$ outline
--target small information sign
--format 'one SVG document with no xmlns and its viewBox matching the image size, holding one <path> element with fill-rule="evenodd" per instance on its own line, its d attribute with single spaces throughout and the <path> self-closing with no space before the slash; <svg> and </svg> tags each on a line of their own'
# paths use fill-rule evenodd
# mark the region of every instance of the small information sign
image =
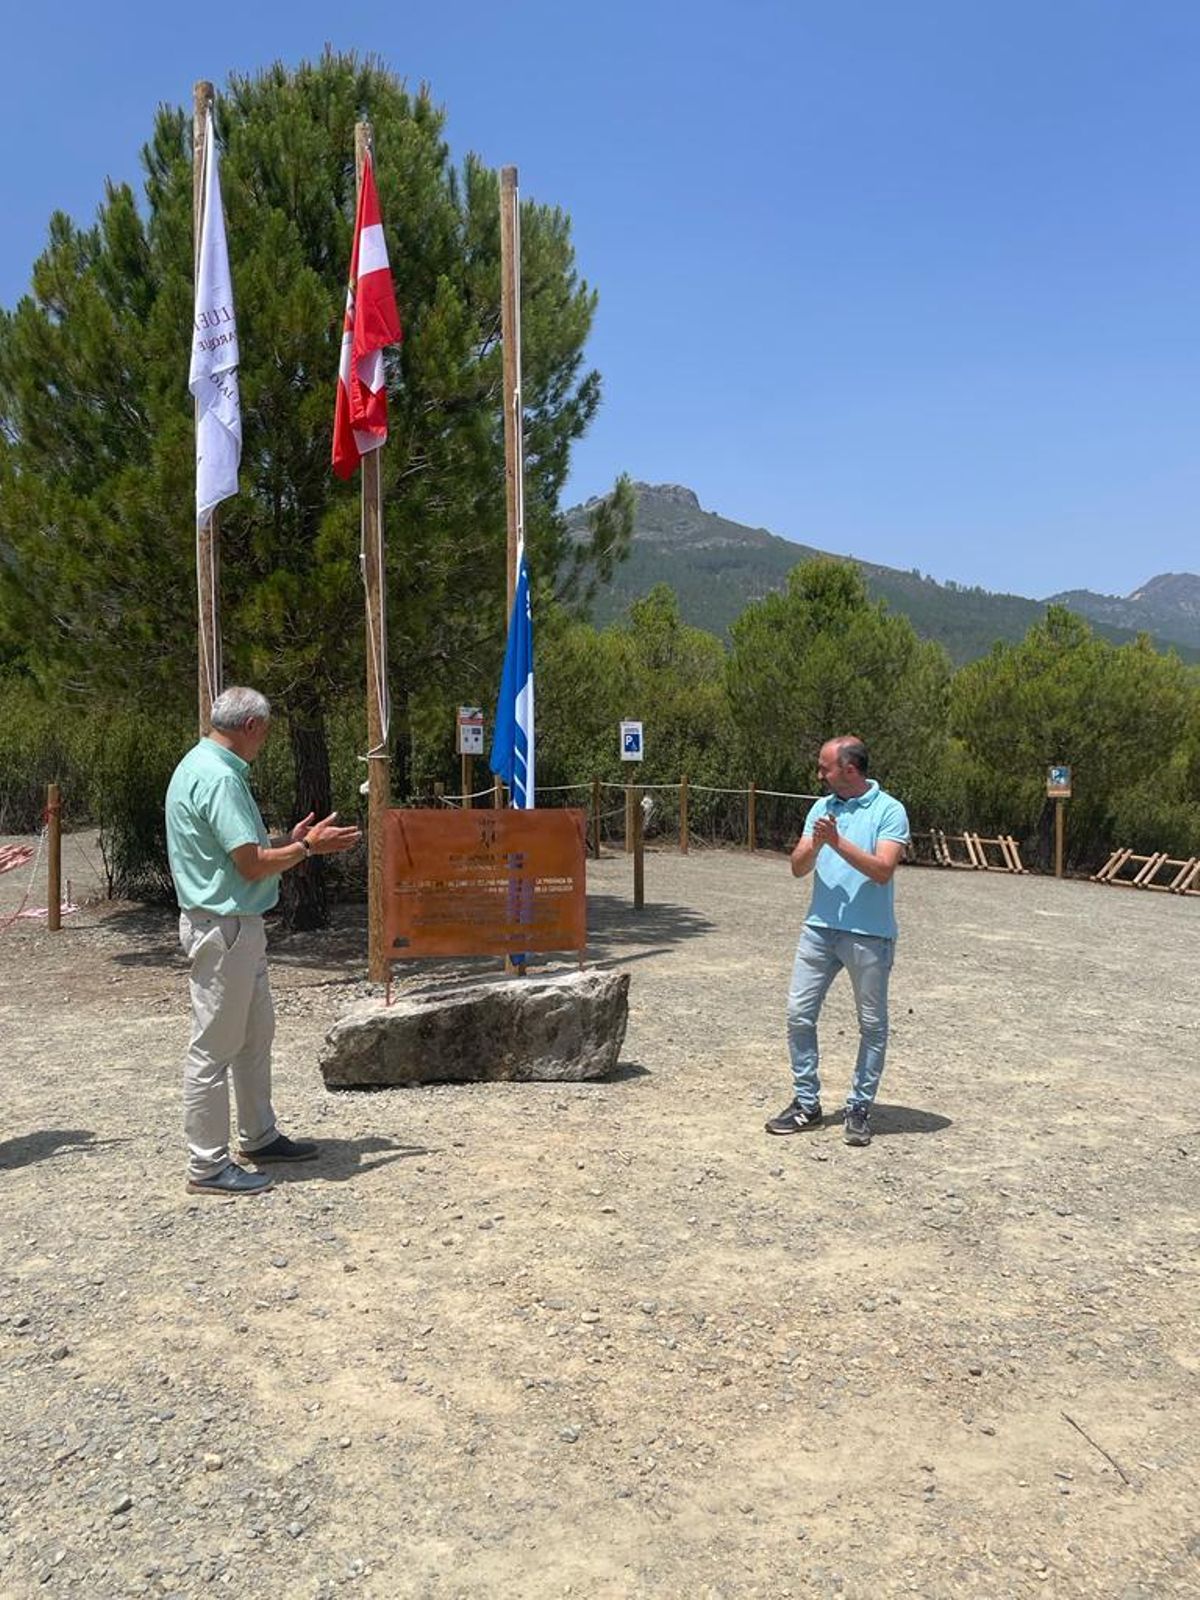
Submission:
<svg viewBox="0 0 1200 1600">
<path fill-rule="evenodd" d="M 620 754 L 623 761 L 640 762 L 643 758 L 643 725 L 641 721 L 623 720 L 620 724 Z"/>
<path fill-rule="evenodd" d="M 477 707 L 459 706 L 457 724 L 458 738 L 458 754 L 463 755 L 482 755 L 484 748 L 484 722 L 482 709 Z"/>
<path fill-rule="evenodd" d="M 1065 799 L 1071 797 L 1072 789 L 1071 767 L 1066 765 L 1053 765 L 1048 768 L 1046 793 L 1048 798 Z"/>
</svg>

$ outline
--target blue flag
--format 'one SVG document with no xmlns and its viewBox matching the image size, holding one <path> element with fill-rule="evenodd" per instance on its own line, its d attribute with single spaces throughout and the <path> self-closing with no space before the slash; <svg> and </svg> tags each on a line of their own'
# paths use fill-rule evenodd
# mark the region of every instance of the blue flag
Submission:
<svg viewBox="0 0 1200 1600">
<path fill-rule="evenodd" d="M 523 544 L 518 552 L 517 580 L 495 720 L 490 769 L 509 786 L 512 806 L 531 810 L 535 805 L 535 757 L 533 643 L 529 582 Z"/>
</svg>

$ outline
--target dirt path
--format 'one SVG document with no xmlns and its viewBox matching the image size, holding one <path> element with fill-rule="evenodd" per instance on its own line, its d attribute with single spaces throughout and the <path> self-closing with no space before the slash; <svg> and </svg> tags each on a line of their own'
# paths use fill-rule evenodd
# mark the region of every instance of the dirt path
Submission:
<svg viewBox="0 0 1200 1600">
<path fill-rule="evenodd" d="M 1200 902 L 1035 879 L 904 870 L 891 1056 L 870 1150 L 847 1150 L 836 1126 L 789 1140 L 767 1139 L 761 1122 L 788 1097 L 781 1006 L 805 897 L 779 857 L 651 856 L 646 913 L 632 913 L 625 857 L 591 870 L 595 956 L 632 972 L 631 1025 L 619 1078 L 600 1085 L 453 1088 L 327 1095 L 314 1065 L 323 1030 L 359 986 L 360 927 L 276 943 L 277 1103 L 287 1130 L 321 1138 L 325 1158 L 256 1202 L 199 1202 L 183 1193 L 177 1066 L 185 1036 L 185 980 L 170 918 L 121 906 L 80 913 L 56 937 L 24 920 L 0 937 L 0 1035 L 6 1094 L 0 1152 L 0 1595 L 310 1597 L 644 1597 L 1113 1596 L 1124 1600 L 1200 1594 L 1200 1386 L 1196 948 Z M 854 1038 L 848 996 L 837 989 L 824 1026 L 827 1107 L 845 1092 Z M 0 875 L 0 923 L 13 907 L 19 873 Z"/>
</svg>

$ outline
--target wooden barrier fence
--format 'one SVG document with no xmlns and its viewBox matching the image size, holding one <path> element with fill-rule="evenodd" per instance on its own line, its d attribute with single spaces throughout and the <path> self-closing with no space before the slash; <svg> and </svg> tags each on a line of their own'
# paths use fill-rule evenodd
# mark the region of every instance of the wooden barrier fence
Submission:
<svg viewBox="0 0 1200 1600">
<path fill-rule="evenodd" d="M 1130 848 L 1115 850 L 1100 871 L 1093 875 L 1092 881 L 1117 886 L 1188 895 L 1200 895 L 1200 857 L 1172 858 L 1165 852 L 1138 855 Z M 1154 882 L 1164 868 L 1176 869 L 1170 882 Z M 1132 877 L 1120 875 L 1128 869 L 1134 869 Z"/>
<path fill-rule="evenodd" d="M 927 840 L 935 863 L 939 866 L 969 870 L 998 871 L 1024 875 L 1029 870 L 1022 864 L 1017 841 L 1011 836 L 1006 835 L 989 838 L 970 832 L 954 835 L 939 829 L 933 829 L 926 832 L 912 834 L 914 843 Z M 989 848 L 999 853 L 1000 861 L 990 860 L 987 852 Z M 955 854 L 959 846 L 965 858 Z"/>
</svg>

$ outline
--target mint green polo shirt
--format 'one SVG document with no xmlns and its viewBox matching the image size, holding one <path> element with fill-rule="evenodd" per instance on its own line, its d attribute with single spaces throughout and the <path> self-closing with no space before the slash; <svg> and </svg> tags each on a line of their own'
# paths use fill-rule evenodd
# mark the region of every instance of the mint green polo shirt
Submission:
<svg viewBox="0 0 1200 1600">
<path fill-rule="evenodd" d="M 221 916 L 258 916 L 276 905 L 279 895 L 278 874 L 251 883 L 239 873 L 231 857 L 232 850 L 251 842 L 268 848 L 270 841 L 247 780 L 250 765 L 228 749 L 209 738 L 203 738 L 177 765 L 168 787 L 165 806 L 169 864 L 181 910 L 203 910 Z"/>
<path fill-rule="evenodd" d="M 878 885 L 826 846 L 816 855 L 812 901 L 806 924 L 894 940 L 898 934 L 894 908 L 894 880 Z M 863 796 L 843 800 L 832 794 L 818 800 L 807 815 L 803 832 L 805 837 L 811 837 L 816 819 L 827 814 L 836 821 L 840 835 L 870 854 L 881 840 L 909 843 L 909 824 L 904 806 L 872 780 Z"/>
</svg>

